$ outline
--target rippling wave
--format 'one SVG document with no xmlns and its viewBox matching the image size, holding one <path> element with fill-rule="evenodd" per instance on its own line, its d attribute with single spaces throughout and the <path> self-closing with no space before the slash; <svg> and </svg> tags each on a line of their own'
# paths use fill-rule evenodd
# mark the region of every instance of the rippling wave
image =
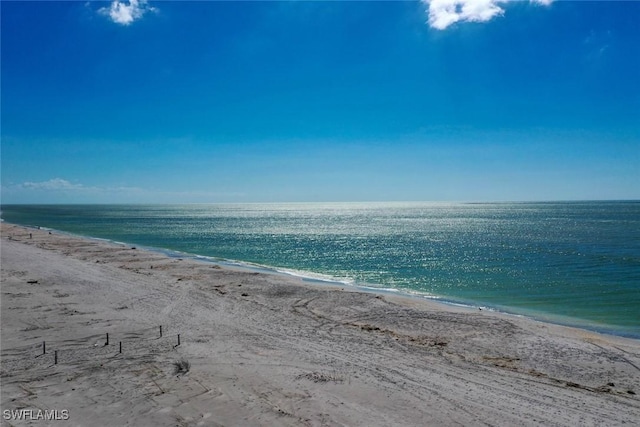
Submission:
<svg viewBox="0 0 640 427">
<path fill-rule="evenodd" d="M 2 206 L 2 217 L 9 222 L 47 227 L 73 233 L 252 264 L 313 279 L 366 287 L 395 290 L 456 303 L 479 306 L 636 337 L 640 336 L 640 202 L 575 202 L 571 203 L 502 203 L 480 204 L 388 203 L 172 205 L 92 205 Z"/>
</svg>

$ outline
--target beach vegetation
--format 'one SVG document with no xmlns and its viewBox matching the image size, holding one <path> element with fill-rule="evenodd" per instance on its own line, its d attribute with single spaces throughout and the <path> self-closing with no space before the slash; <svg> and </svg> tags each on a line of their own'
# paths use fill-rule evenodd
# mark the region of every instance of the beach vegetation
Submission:
<svg viewBox="0 0 640 427">
<path fill-rule="evenodd" d="M 174 369 L 174 375 L 183 375 L 189 372 L 190 370 L 190 362 L 187 360 L 183 358 L 178 361 L 174 361 L 173 363 Z"/>
</svg>

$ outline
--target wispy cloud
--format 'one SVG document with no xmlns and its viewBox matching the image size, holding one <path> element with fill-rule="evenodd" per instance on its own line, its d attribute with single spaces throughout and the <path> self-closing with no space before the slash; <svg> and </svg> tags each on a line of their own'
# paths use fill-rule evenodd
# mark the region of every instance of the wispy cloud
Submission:
<svg viewBox="0 0 640 427">
<path fill-rule="evenodd" d="M 19 191 L 38 192 L 76 194 L 82 194 L 127 193 L 134 193 L 144 191 L 136 187 L 107 187 L 87 186 L 80 183 L 74 183 L 62 178 L 57 177 L 44 181 L 40 181 L 36 182 L 30 181 L 4 187 L 5 190 Z"/>
<path fill-rule="evenodd" d="M 613 40 L 611 31 L 601 32 L 603 31 L 597 32 L 592 29 L 588 36 L 584 39 L 583 43 L 587 53 L 585 59 L 590 62 L 596 62 L 604 57 L 606 52 L 609 48 Z"/>
<path fill-rule="evenodd" d="M 156 9 L 148 5 L 147 0 L 113 0 L 110 6 L 99 9 L 99 12 L 109 17 L 114 22 L 121 25 L 129 25 L 135 21 L 140 19 L 148 12 L 156 11 Z"/>
<path fill-rule="evenodd" d="M 420 0 L 428 6 L 428 21 L 430 26 L 436 29 L 443 30 L 457 22 L 485 22 L 504 14 L 504 10 L 500 5 L 514 0 Z M 545 5 L 551 4 L 554 0 L 530 0 L 530 2 Z"/>
<path fill-rule="evenodd" d="M 242 201 L 247 196 L 243 193 L 234 191 L 211 191 L 192 189 L 184 191 L 175 190 L 155 189 L 127 186 L 92 186 L 71 182 L 62 178 L 54 178 L 44 181 L 28 181 L 20 183 L 3 183 L 0 187 L 0 193 L 3 202 L 10 203 L 158 203 L 192 203 L 222 201 Z"/>
<path fill-rule="evenodd" d="M 74 184 L 64 179 L 58 178 L 54 178 L 47 181 L 37 182 L 24 182 L 18 186 L 25 189 L 35 190 L 54 191 L 67 191 L 72 190 L 74 191 L 83 190 L 87 188 L 80 184 Z"/>
</svg>

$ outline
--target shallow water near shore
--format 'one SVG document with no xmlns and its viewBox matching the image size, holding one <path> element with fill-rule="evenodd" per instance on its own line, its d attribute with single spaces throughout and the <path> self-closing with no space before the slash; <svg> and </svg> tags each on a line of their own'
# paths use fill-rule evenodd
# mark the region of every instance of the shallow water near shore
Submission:
<svg viewBox="0 0 640 427">
<path fill-rule="evenodd" d="M 413 203 L 351 203 L 169 205 L 2 205 L 2 219 L 15 224 L 46 227 L 71 233 L 207 257 L 211 259 L 301 276 L 309 279 L 405 293 L 454 303 L 487 308 L 624 336 L 640 338 L 640 202 L 573 202 L 569 203 L 489 203 L 485 204 Z"/>
</svg>

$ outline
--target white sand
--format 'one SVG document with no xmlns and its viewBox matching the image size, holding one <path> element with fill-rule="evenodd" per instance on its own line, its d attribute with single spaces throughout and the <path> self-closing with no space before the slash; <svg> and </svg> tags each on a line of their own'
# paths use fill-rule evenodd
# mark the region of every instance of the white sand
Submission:
<svg viewBox="0 0 640 427">
<path fill-rule="evenodd" d="M 170 258 L 161 254 L 38 230 L 31 230 L 3 223 L 1 238 L 1 382 L 2 425 L 163 426 L 189 425 L 224 426 L 421 426 L 477 425 L 510 426 L 640 425 L 640 341 L 607 336 L 494 313 L 454 308 L 426 301 L 310 285 L 293 278 L 222 268 L 207 263 Z M 68 410 L 69 420 L 54 422 L 5 420 L 5 410 Z M 174 375 L 174 360 L 190 361 L 189 373 Z M 42 341 L 46 341 L 46 354 L 42 356 Z M 54 364 L 54 351 L 58 350 L 58 365 Z M 174 348 L 179 333 L 182 345 Z M 163 338 L 159 338 L 159 325 L 163 325 Z"/>
</svg>

